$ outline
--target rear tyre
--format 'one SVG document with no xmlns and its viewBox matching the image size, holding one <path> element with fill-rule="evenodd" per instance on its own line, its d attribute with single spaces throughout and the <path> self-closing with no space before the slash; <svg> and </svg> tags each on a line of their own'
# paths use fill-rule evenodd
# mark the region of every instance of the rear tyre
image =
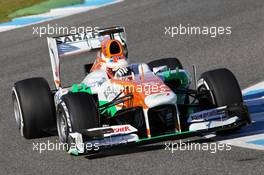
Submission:
<svg viewBox="0 0 264 175">
<path fill-rule="evenodd" d="M 26 79 L 15 83 L 12 92 L 12 99 L 16 121 L 18 125 L 21 135 L 28 139 L 43 137 L 48 135 L 45 130 L 50 128 L 55 125 L 55 108 L 52 94 L 49 86 L 46 80 L 42 78 L 29 78 L 31 79 Z"/>
<path fill-rule="evenodd" d="M 99 123 L 98 110 L 95 102 L 92 96 L 86 93 L 71 93 L 64 95 L 62 98 L 62 102 L 58 105 L 57 114 L 57 125 L 59 138 L 60 142 L 64 143 L 68 143 L 68 137 L 70 132 L 77 132 L 83 129 L 87 129 L 99 127 Z"/>
<path fill-rule="evenodd" d="M 209 71 L 202 74 L 197 86 L 199 92 L 206 90 L 210 90 L 206 99 L 204 99 L 203 104 L 206 104 L 210 108 L 223 106 L 238 105 L 242 104 L 243 102 L 241 91 L 240 87 L 237 80 L 234 75 L 230 70 L 224 68 L 222 69 L 218 69 Z M 217 132 L 217 134 L 228 134 L 232 132 L 237 131 L 242 127 L 240 125 L 239 127 L 232 129 Z"/>
<path fill-rule="evenodd" d="M 180 61 L 176 58 L 162 58 L 164 59 L 160 59 L 149 62 L 148 64 L 151 70 L 153 70 L 154 67 L 164 66 L 164 65 L 168 67 L 168 68 L 172 70 L 176 68 L 176 67 L 180 69 L 183 69 L 183 67 Z"/>
</svg>

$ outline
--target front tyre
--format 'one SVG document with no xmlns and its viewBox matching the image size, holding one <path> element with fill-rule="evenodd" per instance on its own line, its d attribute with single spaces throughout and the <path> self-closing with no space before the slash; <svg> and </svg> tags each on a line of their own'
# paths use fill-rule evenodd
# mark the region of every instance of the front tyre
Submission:
<svg viewBox="0 0 264 175">
<path fill-rule="evenodd" d="M 87 129 L 99 127 L 99 119 L 98 110 L 95 102 L 92 96 L 86 93 L 68 93 L 62 97 L 62 102 L 58 105 L 57 114 L 57 125 L 59 138 L 60 142 L 64 143 L 68 143 L 69 141 L 69 133 L 73 132 L 77 132 L 83 129 Z"/>
<path fill-rule="evenodd" d="M 209 71 L 202 74 L 201 77 L 198 82 L 197 89 L 202 95 L 202 91 L 207 91 L 210 93 L 207 93 L 207 97 L 203 99 L 202 103 L 201 100 L 202 106 L 206 106 L 208 108 L 212 108 L 216 107 L 227 106 L 231 107 L 240 106 L 243 102 L 243 100 L 241 90 L 238 82 L 234 75 L 230 70 L 223 68 L 222 69 L 218 69 Z M 239 127 L 218 132 L 216 133 L 219 134 L 228 134 L 232 132 L 237 131 L 241 128 L 241 126 L 237 126 Z M 250 122 L 250 118 L 248 116 L 247 119 L 248 123 Z M 241 118 L 243 121 L 244 119 Z M 245 116 L 244 114 L 243 117 Z"/>
<path fill-rule="evenodd" d="M 223 68 L 222 69 L 218 69 L 209 71 L 202 74 L 197 86 L 199 92 L 200 91 L 204 90 L 208 90 L 210 91 L 210 95 L 208 99 L 212 104 L 218 107 L 228 105 L 239 104 L 243 103 L 243 101 L 240 87 L 237 80 L 234 75 L 230 70 Z"/>
<path fill-rule="evenodd" d="M 49 86 L 46 80 L 42 78 L 31 78 L 16 82 L 12 90 L 12 99 L 15 117 L 17 123 L 20 131 L 21 135 L 28 139 L 38 138 L 50 135 L 44 131 L 55 125 L 55 108 L 52 94 Z"/>
</svg>

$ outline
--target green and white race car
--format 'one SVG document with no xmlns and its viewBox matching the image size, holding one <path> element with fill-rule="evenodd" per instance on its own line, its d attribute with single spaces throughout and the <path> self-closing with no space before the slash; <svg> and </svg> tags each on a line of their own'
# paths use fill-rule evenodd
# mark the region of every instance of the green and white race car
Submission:
<svg viewBox="0 0 264 175">
<path fill-rule="evenodd" d="M 80 154 L 120 145 L 134 144 L 138 145 L 174 139 L 180 139 L 212 132 L 222 133 L 237 130 L 242 126 L 251 122 L 247 107 L 243 103 L 240 87 L 233 73 L 226 68 L 213 70 L 203 73 L 198 81 L 194 78 L 195 89 L 190 89 L 191 81 L 190 75 L 183 67 L 180 61 L 175 58 L 165 58 L 152 61 L 148 63 L 127 64 L 127 48 L 125 31 L 123 27 L 112 27 L 87 33 L 48 38 L 48 43 L 53 75 L 56 89 L 51 90 L 46 80 L 40 77 L 27 79 L 16 82 L 12 90 L 12 95 L 15 116 L 21 135 L 28 139 L 43 137 L 50 135 L 50 131 L 55 128 L 61 142 L 68 146 L 67 151 L 73 154 Z M 60 59 L 64 56 L 85 52 L 92 50 L 98 50 L 98 55 L 94 63 L 85 65 L 86 74 L 82 81 L 72 85 L 63 87 L 60 78 Z M 118 65 L 118 69 L 114 68 Z"/>
</svg>

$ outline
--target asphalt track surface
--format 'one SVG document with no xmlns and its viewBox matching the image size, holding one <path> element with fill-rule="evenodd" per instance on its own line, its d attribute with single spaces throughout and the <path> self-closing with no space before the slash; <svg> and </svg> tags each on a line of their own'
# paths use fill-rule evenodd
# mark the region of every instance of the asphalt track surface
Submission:
<svg viewBox="0 0 264 175">
<path fill-rule="evenodd" d="M 264 76 L 263 66 L 264 60 L 264 37 L 263 33 L 264 25 L 264 0 L 250 0 L 202 0 L 198 1 L 192 0 L 177 0 L 173 1 L 153 0 L 127 0 L 120 3 L 50 22 L 48 23 L 69 26 L 99 26 L 104 27 L 116 25 L 125 25 L 128 34 L 129 54 L 130 62 L 147 62 L 154 59 L 164 57 L 178 57 L 186 68 L 191 70 L 191 64 L 197 64 L 199 73 L 214 68 L 226 67 L 232 70 L 237 77 L 240 84 L 243 88 L 263 80 Z M 164 144 L 162 143 L 142 148 L 130 148 L 114 151 L 98 157 L 73 157 L 61 151 L 47 151 L 41 154 L 36 151 L 32 151 L 32 142 L 47 142 L 47 140 L 55 141 L 57 137 L 29 140 L 20 137 L 14 119 L 11 102 L 11 87 L 15 81 L 30 77 L 43 76 L 52 84 L 52 75 L 45 36 L 41 38 L 32 34 L 32 26 L 6 32 L 0 34 L 0 93 L 1 97 L 0 104 L 0 138 L 1 142 L 0 147 L 0 174 L 137 174 L 264 174 L 264 152 L 236 147 L 232 147 L 231 151 L 220 151 L 214 154 L 207 151 L 177 151 L 173 153 L 164 150 Z M 232 26 L 232 35 L 213 38 L 206 36 L 183 36 L 171 38 L 164 35 L 164 26 L 174 26 L 181 23 L 202 26 Z M 65 69 L 69 77 L 80 80 L 78 72 L 80 68 L 78 59 L 70 58 L 65 61 Z M 95 54 L 90 54 L 89 61 L 93 58 Z"/>
</svg>

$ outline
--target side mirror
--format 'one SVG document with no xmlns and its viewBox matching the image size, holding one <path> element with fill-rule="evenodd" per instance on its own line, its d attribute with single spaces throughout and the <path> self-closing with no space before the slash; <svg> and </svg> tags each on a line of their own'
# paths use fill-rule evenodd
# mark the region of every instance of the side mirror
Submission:
<svg viewBox="0 0 264 175">
<path fill-rule="evenodd" d="M 154 67 L 153 70 L 154 75 L 155 74 L 161 72 L 169 70 L 168 69 L 168 68 L 165 64 L 165 66 Z"/>
</svg>

